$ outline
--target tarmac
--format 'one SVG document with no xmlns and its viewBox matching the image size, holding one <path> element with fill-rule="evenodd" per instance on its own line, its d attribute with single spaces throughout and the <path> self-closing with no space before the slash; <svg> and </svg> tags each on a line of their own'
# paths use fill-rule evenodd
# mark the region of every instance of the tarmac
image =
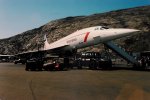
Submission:
<svg viewBox="0 0 150 100">
<path fill-rule="evenodd" d="M 80 70 L 74 69 L 66 71 L 25 71 L 25 65 L 21 65 L 21 64 L 16 65 L 12 63 L 0 63 L 0 100 L 150 100 L 150 71 L 137 71 L 129 69 L 117 69 L 108 71 L 96 70 L 90 70 L 86 69 Z"/>
</svg>

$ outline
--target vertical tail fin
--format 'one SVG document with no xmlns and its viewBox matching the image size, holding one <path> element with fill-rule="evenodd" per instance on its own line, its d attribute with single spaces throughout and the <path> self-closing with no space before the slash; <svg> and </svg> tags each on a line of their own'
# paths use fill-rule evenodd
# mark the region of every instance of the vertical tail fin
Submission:
<svg viewBox="0 0 150 100">
<path fill-rule="evenodd" d="M 47 50 L 48 49 L 50 44 L 48 43 L 47 38 L 45 33 L 44 38 L 44 50 Z"/>
<path fill-rule="evenodd" d="M 47 38 L 45 33 L 44 37 L 44 41 L 47 41 Z"/>
</svg>

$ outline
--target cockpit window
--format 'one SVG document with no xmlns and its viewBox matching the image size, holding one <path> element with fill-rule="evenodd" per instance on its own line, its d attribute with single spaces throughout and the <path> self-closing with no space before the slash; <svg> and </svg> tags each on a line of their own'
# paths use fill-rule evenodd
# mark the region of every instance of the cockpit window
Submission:
<svg viewBox="0 0 150 100">
<path fill-rule="evenodd" d="M 102 26 L 101 28 L 106 29 L 110 29 L 106 26 Z"/>
<path fill-rule="evenodd" d="M 97 27 L 93 30 L 101 30 L 110 29 L 106 26 L 100 26 L 102 27 Z"/>
</svg>

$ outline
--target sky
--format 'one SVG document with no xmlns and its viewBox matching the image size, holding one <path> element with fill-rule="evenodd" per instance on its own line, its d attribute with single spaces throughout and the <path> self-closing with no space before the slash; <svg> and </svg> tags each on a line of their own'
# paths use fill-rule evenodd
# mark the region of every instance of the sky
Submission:
<svg viewBox="0 0 150 100">
<path fill-rule="evenodd" d="M 89 15 L 97 13 L 101 13 L 110 11 L 115 10 L 129 8 L 135 7 L 142 6 L 150 5 L 150 0 L 0 0 L 0 39 L 7 38 L 21 33 L 31 29 L 37 28 L 53 20 L 54 20 L 67 17 L 70 16 L 76 16 Z"/>
</svg>

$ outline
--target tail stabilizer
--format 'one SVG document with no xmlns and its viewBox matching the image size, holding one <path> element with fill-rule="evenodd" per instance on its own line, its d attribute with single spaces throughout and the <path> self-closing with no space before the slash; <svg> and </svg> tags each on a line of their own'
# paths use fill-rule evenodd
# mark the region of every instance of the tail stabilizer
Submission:
<svg viewBox="0 0 150 100">
<path fill-rule="evenodd" d="M 50 44 L 49 44 L 45 33 L 44 38 L 44 50 L 47 50 L 49 48 Z"/>
</svg>

